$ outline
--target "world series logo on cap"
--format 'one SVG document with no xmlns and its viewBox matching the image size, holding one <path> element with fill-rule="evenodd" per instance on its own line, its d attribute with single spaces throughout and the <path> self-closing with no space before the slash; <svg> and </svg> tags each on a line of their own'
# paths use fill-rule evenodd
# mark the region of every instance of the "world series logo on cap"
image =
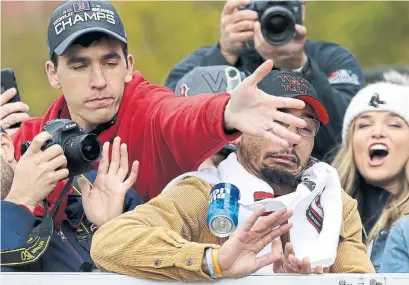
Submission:
<svg viewBox="0 0 409 285">
<path fill-rule="evenodd" d="M 90 7 L 90 3 L 87 1 L 78 1 L 74 3 L 73 4 L 73 11 L 76 13 L 84 11 L 87 11 L 91 9 Z"/>
</svg>

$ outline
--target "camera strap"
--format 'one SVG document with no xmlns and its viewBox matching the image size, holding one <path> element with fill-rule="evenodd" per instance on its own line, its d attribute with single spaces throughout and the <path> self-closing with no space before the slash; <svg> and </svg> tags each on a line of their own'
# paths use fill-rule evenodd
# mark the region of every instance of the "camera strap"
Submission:
<svg viewBox="0 0 409 285">
<path fill-rule="evenodd" d="M 49 245 L 54 229 L 54 223 L 53 219 L 62 201 L 64 196 L 66 196 L 70 189 L 74 178 L 72 177 L 68 179 L 68 180 L 54 206 L 51 212 L 48 211 L 48 202 L 44 199 L 44 216 L 40 224 L 37 225 L 31 232 L 25 244 L 20 248 L 5 250 L 0 252 L 0 259 L 1 261 L 0 266 L 18 266 L 36 262 L 46 251 Z"/>
</svg>

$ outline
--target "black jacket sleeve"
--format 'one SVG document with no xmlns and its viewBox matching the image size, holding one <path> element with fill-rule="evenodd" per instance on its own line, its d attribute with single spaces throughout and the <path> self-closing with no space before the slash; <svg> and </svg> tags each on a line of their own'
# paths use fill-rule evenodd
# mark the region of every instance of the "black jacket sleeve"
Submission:
<svg viewBox="0 0 409 285">
<path fill-rule="evenodd" d="M 166 81 L 165 86 L 169 88 L 175 92 L 178 92 L 175 89 L 179 80 L 190 71 L 196 67 L 201 66 L 224 65 L 230 65 L 220 51 L 218 43 L 211 47 L 202 47 L 197 50 L 192 54 L 186 57 L 179 62 L 171 71 Z"/>
<path fill-rule="evenodd" d="M 334 149 L 341 140 L 341 133 L 344 115 L 347 107 L 352 98 L 364 85 L 364 77 L 360 66 L 356 58 L 351 52 L 337 44 L 325 42 L 315 42 L 307 41 L 305 51 L 309 59 L 309 67 L 304 74 L 305 78 L 313 85 L 318 94 L 318 98 L 324 105 L 329 113 L 330 121 L 326 126 L 322 126 L 316 139 L 313 155 L 321 159 L 330 151 Z"/>
</svg>

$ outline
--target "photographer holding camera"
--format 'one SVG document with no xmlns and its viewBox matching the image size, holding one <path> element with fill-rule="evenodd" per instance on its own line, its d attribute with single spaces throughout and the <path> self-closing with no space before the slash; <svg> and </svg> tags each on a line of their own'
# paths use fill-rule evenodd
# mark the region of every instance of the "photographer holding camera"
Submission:
<svg viewBox="0 0 409 285">
<path fill-rule="evenodd" d="M 109 142 L 104 144 L 102 152 L 102 159 L 97 172 L 93 170 L 84 174 L 74 183 L 73 192 L 69 194 L 67 204 L 64 208 L 66 216 L 63 220 L 58 220 L 59 228 L 50 229 L 50 239 L 30 238 L 35 228 L 44 223 L 39 212 L 38 204 L 42 209 L 48 205 L 42 203 L 45 198 L 52 194 L 58 182 L 71 176 L 67 167 L 69 162 L 61 145 L 55 144 L 45 148 L 48 142 L 52 141 L 52 134 L 44 131 L 36 136 L 18 162 L 14 159 L 14 147 L 12 141 L 3 128 L 1 128 L 1 147 L 0 151 L 1 171 L 1 271 L 40 271 L 45 272 L 56 271 L 60 272 L 73 271 L 92 271 L 95 267 L 89 253 L 93 232 L 108 221 L 127 211 L 134 209 L 137 205 L 143 203 L 132 186 L 136 181 L 138 169 L 138 162 L 133 163 L 129 177 L 125 179 L 128 173 L 128 156 L 126 144 L 121 145 L 119 137 L 114 139 L 112 150 L 112 158 L 109 162 Z"/>
<path fill-rule="evenodd" d="M 219 42 L 211 47 L 202 47 L 178 63 L 169 74 L 165 85 L 174 90 L 179 80 L 192 69 L 198 66 L 231 65 L 246 73 L 250 74 L 267 59 L 273 60 L 275 68 L 285 71 L 295 72 L 307 79 L 317 91 L 319 100 L 324 104 L 330 114 L 331 120 L 329 124 L 322 127 L 317 137 L 312 155 L 321 159 L 335 146 L 340 138 L 342 122 L 345 111 L 351 99 L 364 86 L 364 78 L 359 64 L 351 52 L 337 44 L 328 42 L 316 42 L 307 40 L 307 31 L 303 24 L 305 16 L 306 1 L 268 1 L 228 0 L 221 15 L 220 38 Z M 220 83 L 217 78 L 213 78 L 213 83 L 208 83 L 216 85 Z"/>
</svg>

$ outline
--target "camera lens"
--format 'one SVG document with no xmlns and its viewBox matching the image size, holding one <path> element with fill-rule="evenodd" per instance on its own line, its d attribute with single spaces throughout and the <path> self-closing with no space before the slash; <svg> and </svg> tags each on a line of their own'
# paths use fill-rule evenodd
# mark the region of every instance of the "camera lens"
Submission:
<svg viewBox="0 0 409 285">
<path fill-rule="evenodd" d="M 283 45 L 290 41 L 293 37 L 295 33 L 295 19 L 291 11 L 284 7 L 280 6 L 273 6 L 265 10 L 260 19 L 261 29 L 263 35 L 267 42 L 273 45 Z"/>
<path fill-rule="evenodd" d="M 81 150 L 83 157 L 89 161 L 93 161 L 97 159 L 99 156 L 101 152 L 101 146 L 98 140 L 95 138 L 91 136 L 87 136 L 81 143 Z"/>
<path fill-rule="evenodd" d="M 289 24 L 288 22 L 289 22 L 287 18 L 286 18 L 281 15 L 276 15 L 278 16 L 273 16 L 267 24 L 266 29 L 270 31 L 272 33 L 278 34 L 279 33 L 283 33 Z"/>
<path fill-rule="evenodd" d="M 67 159 L 67 167 L 69 171 L 71 177 L 87 172 L 92 169 L 93 164 L 98 160 L 102 152 L 102 145 L 96 135 L 92 134 L 76 134 L 67 138 L 61 145 L 64 151 L 64 153 Z"/>
<path fill-rule="evenodd" d="M 102 144 L 95 135 L 91 134 L 87 134 L 83 135 L 78 135 L 70 137 L 66 140 L 63 144 L 64 153 L 69 163 L 70 161 L 72 165 L 80 165 L 85 164 L 90 162 L 91 164 L 95 162 L 99 157 L 102 151 Z"/>
</svg>

